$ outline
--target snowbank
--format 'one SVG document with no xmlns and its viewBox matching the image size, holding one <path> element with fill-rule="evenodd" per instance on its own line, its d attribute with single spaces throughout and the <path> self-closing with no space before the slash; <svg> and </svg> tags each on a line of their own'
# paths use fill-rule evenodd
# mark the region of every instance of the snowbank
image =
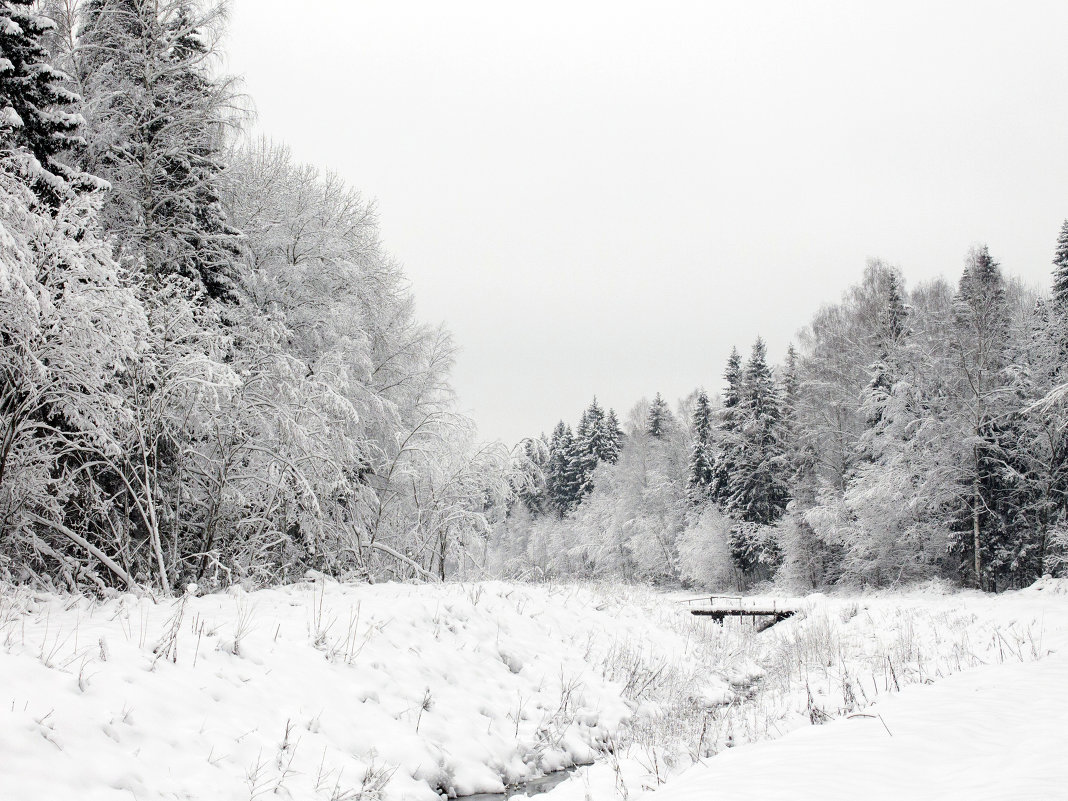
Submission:
<svg viewBox="0 0 1068 801">
<path fill-rule="evenodd" d="M 105 602 L 6 593 L 0 602 L 0 799 L 145 799 L 356 798 L 438 799 L 438 793 L 461 794 L 502 790 L 506 782 L 591 760 L 631 713 L 616 684 L 595 667 L 593 654 L 607 646 L 606 638 L 655 639 L 660 636 L 640 614 L 601 611 L 590 593 L 503 585 L 420 587 L 393 585 L 351 587 L 323 582 L 247 594 L 240 592 L 157 604 L 129 596 Z"/>
</svg>

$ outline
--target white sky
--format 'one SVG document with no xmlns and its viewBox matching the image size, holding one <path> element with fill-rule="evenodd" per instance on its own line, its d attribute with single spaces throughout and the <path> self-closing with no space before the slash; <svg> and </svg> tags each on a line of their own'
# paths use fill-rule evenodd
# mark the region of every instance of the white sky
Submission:
<svg viewBox="0 0 1068 801">
<path fill-rule="evenodd" d="M 910 284 L 940 274 L 956 280 L 968 247 L 985 241 L 1006 270 L 1045 287 L 1055 241 L 1068 204 L 1068 2 L 804 2 L 788 1 L 526 2 L 451 0 L 233 0 L 228 66 L 245 77 L 262 132 L 289 144 L 298 158 L 334 169 L 378 202 L 386 245 L 406 266 L 424 319 L 447 322 L 462 350 L 453 378 L 463 407 L 475 416 L 483 436 L 510 441 L 548 429 L 561 417 L 573 424 L 594 393 L 623 416 L 635 401 L 658 391 L 675 400 L 699 385 L 718 392 L 728 350 L 763 334 L 775 361 L 815 310 L 858 279 L 868 256 L 899 264 Z"/>
</svg>

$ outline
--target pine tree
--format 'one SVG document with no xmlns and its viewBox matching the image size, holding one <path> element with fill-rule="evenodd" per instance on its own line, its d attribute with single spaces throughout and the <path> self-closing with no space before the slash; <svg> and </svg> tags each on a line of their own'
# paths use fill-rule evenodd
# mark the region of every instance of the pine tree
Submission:
<svg viewBox="0 0 1068 801">
<path fill-rule="evenodd" d="M 698 505 L 709 497 L 714 479 L 712 445 L 712 411 L 707 394 L 702 389 L 697 396 L 692 419 L 693 437 L 689 465 L 688 492 L 692 504 Z"/>
<path fill-rule="evenodd" d="M 4 146 L 19 149 L 36 160 L 31 169 L 34 179 L 33 189 L 39 198 L 54 207 L 69 189 L 69 182 L 79 177 L 78 173 L 59 159 L 60 153 L 80 143 L 76 133 L 81 119 L 75 109 L 81 98 L 63 85 L 69 78 L 51 64 L 43 40 L 53 26 L 52 22 L 34 10 L 35 0 L 4 0 L 0 5 L 0 142 Z"/>
</svg>

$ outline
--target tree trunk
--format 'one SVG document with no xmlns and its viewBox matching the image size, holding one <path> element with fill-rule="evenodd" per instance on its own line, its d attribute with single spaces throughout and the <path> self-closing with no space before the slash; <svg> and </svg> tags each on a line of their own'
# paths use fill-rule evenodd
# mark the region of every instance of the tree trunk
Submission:
<svg viewBox="0 0 1068 801">
<path fill-rule="evenodd" d="M 978 473 L 978 457 L 976 453 L 976 463 L 977 471 L 973 481 L 973 506 L 972 513 L 973 535 L 974 568 L 976 587 L 982 590 L 981 558 L 980 549 L 980 505 L 981 501 L 980 492 L 980 483 Z"/>
</svg>

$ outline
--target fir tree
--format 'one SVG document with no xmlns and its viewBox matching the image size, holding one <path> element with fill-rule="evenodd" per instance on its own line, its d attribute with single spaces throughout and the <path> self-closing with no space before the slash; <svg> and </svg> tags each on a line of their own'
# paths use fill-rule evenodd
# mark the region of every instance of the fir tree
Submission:
<svg viewBox="0 0 1068 801">
<path fill-rule="evenodd" d="M 35 0 L 5 0 L 0 5 L 0 143 L 31 155 L 35 161 L 30 170 L 34 180 L 33 188 L 37 196 L 52 206 L 56 205 L 78 173 L 59 159 L 60 153 L 80 143 L 76 133 L 80 120 L 75 108 L 81 98 L 63 85 L 69 78 L 51 64 L 42 40 L 55 25 L 35 10 Z"/>
<path fill-rule="evenodd" d="M 732 347 L 724 374 L 726 384 L 723 401 L 724 410 L 731 410 L 739 404 L 742 391 L 742 371 L 740 355 L 736 347 Z"/>
<path fill-rule="evenodd" d="M 739 567 L 748 574 L 763 565 L 769 570 L 778 563 L 780 556 L 776 543 L 767 534 L 765 527 L 775 523 L 785 511 L 789 498 L 785 452 L 782 439 L 782 411 L 779 390 L 767 364 L 765 343 L 758 337 L 745 368 L 737 410 L 737 445 L 734 451 L 735 464 L 728 478 L 729 499 L 727 507 L 742 522 L 732 530 L 731 544 L 732 552 Z"/>
</svg>

